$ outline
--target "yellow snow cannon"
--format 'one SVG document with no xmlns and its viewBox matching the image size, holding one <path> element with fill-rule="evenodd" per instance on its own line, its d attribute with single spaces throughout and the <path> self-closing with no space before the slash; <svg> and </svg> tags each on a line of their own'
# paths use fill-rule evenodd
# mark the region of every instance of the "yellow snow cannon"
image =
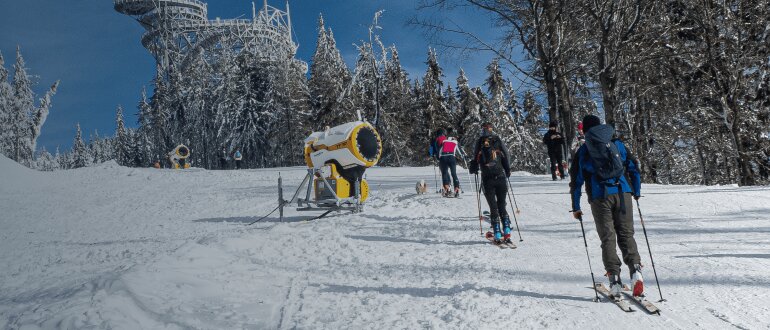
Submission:
<svg viewBox="0 0 770 330">
<path fill-rule="evenodd" d="M 356 121 L 312 133 L 304 142 L 304 157 L 308 167 L 306 176 L 289 201 L 284 199 L 282 177 L 278 178 L 278 196 L 280 215 L 282 220 L 285 206 L 297 202 L 297 211 L 315 211 L 320 210 L 325 212 L 313 219 L 321 218 L 332 212 L 339 211 L 360 212 L 369 194 L 368 183 L 362 178 L 366 169 L 377 164 L 382 154 L 382 145 L 380 136 L 372 125 L 364 121 Z M 304 198 L 299 196 L 304 189 Z"/>
<path fill-rule="evenodd" d="M 382 154 L 382 145 L 380 136 L 372 125 L 364 121 L 355 121 L 327 129 L 322 132 L 315 132 L 305 139 L 304 157 L 308 167 L 315 170 L 313 184 L 316 200 L 343 199 L 359 196 L 361 203 L 367 199 L 369 190 L 368 183 L 363 178 L 363 174 L 366 169 L 377 164 Z M 324 181 L 328 182 L 329 188 Z"/>
<path fill-rule="evenodd" d="M 178 169 L 182 168 L 186 169 L 190 168 L 190 164 L 185 161 L 190 155 L 190 149 L 184 145 L 180 143 L 175 149 L 168 153 L 168 156 L 173 168 Z"/>
</svg>

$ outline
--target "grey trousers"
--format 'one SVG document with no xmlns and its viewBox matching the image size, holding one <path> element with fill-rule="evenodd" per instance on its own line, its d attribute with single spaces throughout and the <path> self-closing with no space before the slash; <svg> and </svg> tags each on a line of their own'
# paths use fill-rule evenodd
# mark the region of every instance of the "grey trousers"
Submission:
<svg viewBox="0 0 770 330">
<path fill-rule="evenodd" d="M 625 263 L 628 267 L 630 273 L 634 273 L 634 264 L 640 264 L 640 257 L 634 235 L 633 210 L 632 197 L 630 193 L 626 193 L 621 195 L 617 194 L 610 195 L 604 199 L 593 200 L 590 205 L 596 226 L 597 231 L 601 241 L 602 255 L 603 263 L 607 272 L 611 274 L 619 275 L 621 270 L 621 262 L 617 255 L 616 246 L 619 246 Z M 621 203 L 625 203 L 625 213 L 622 212 Z"/>
</svg>

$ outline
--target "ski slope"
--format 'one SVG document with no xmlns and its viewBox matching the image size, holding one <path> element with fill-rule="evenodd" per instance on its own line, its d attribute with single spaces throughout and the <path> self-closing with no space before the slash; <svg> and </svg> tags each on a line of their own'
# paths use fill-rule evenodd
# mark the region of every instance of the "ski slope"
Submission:
<svg viewBox="0 0 770 330">
<path fill-rule="evenodd" d="M 415 196 L 414 184 L 424 178 L 433 189 L 433 168 L 373 168 L 366 173 L 374 192 L 363 213 L 304 222 L 313 215 L 290 211 L 282 223 L 274 215 L 251 226 L 247 225 L 276 207 L 276 182 L 279 171 L 287 186 L 296 186 L 304 176 L 304 168 L 232 171 L 131 169 L 108 162 L 96 167 L 50 173 L 34 172 L 0 157 L 0 329 L 42 328 L 197 329 L 520 329 L 525 328 L 614 329 L 769 329 L 770 321 L 770 187 L 643 186 L 642 208 L 664 296 L 662 316 L 623 312 L 610 302 L 592 302 L 591 278 L 578 222 L 570 218 L 567 182 L 551 182 L 549 177 L 518 173 L 511 178 L 521 212 L 518 219 L 523 239 L 516 250 L 499 249 L 480 236 L 475 197 L 470 188 L 460 199 L 444 199 L 435 194 Z M 587 209 L 586 229 L 594 274 L 603 281 L 598 237 Z M 635 219 L 649 298 L 659 298 L 637 214 Z M 468 187 L 468 177 L 462 172 L 463 186 Z"/>
</svg>

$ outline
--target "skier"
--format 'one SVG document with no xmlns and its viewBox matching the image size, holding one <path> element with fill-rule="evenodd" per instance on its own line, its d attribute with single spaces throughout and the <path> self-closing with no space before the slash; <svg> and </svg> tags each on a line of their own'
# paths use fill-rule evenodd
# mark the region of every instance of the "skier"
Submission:
<svg viewBox="0 0 770 330">
<path fill-rule="evenodd" d="M 436 141 L 438 149 L 439 166 L 442 174 L 443 194 L 444 197 L 452 197 L 452 194 L 450 186 L 450 172 L 451 174 L 451 182 L 454 187 L 454 192 L 453 197 L 458 197 L 460 192 L 460 183 L 456 171 L 456 163 L 457 165 L 456 155 L 459 150 L 461 157 L 462 155 L 458 147 L 458 142 L 455 137 L 451 137 L 452 129 L 448 127 L 446 130 L 442 129 Z"/>
<path fill-rule="evenodd" d="M 241 165 L 242 155 L 240 151 L 238 150 L 237 149 L 234 155 L 235 163 L 236 170 L 237 170 L 241 169 Z"/>
<path fill-rule="evenodd" d="M 551 168 L 552 180 L 557 180 L 556 172 L 558 168 L 560 178 L 565 179 L 565 170 L 562 164 L 563 160 L 563 152 L 562 147 L 564 143 L 564 139 L 561 133 L 557 131 L 558 123 L 555 121 L 551 121 L 549 125 L 549 131 L 544 135 L 543 142 L 546 144 L 550 160 Z"/>
<path fill-rule="evenodd" d="M 220 168 L 223 169 L 227 169 L 228 156 L 227 151 L 225 147 L 223 147 L 220 156 Z"/>
<path fill-rule="evenodd" d="M 488 122 L 482 125 L 482 132 L 475 145 L 472 162 L 469 166 L 471 174 L 477 174 L 480 168 L 482 178 L 481 182 L 490 211 L 490 219 L 494 235 L 495 244 L 507 243 L 512 245 L 511 238 L 510 218 L 506 210 L 506 197 L 508 190 L 507 179 L 510 175 L 510 159 L 506 147 L 501 139 L 494 134 L 492 124 Z"/>
<path fill-rule="evenodd" d="M 574 218 L 582 221 L 582 213 L 580 203 L 582 185 L 586 182 L 586 192 L 601 243 L 602 259 L 610 285 L 610 294 L 618 300 L 622 291 L 621 272 L 621 262 L 617 256 L 616 245 L 620 247 L 624 262 L 629 268 L 634 296 L 642 296 L 644 291 L 640 257 L 634 237 L 632 196 L 638 200 L 640 196 L 640 176 L 637 165 L 621 141 L 612 139 L 615 130 L 610 125 L 602 125 L 599 118 L 590 114 L 583 119 L 583 126 L 586 136 L 586 141 L 578 150 L 570 170 L 571 179 L 570 188 Z"/>
</svg>

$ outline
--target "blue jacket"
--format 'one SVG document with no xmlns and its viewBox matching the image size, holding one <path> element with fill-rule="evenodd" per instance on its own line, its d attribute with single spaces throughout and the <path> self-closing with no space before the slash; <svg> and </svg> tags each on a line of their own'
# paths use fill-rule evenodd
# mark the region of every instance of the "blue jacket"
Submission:
<svg viewBox="0 0 770 330">
<path fill-rule="evenodd" d="M 591 182 L 586 188 L 589 198 L 589 203 L 594 200 L 599 199 L 603 199 L 609 195 L 618 194 L 620 189 L 624 193 L 633 193 L 634 196 L 640 196 L 641 181 L 639 171 L 633 157 L 630 157 L 624 144 L 616 139 L 615 143 L 626 168 L 627 176 L 621 176 L 620 180 L 620 187 L 612 185 L 608 186 L 600 182 L 598 178 L 594 175 L 594 166 L 587 149 L 586 145 L 582 145 L 578 150 L 575 155 L 570 173 L 573 180 L 570 185 L 571 189 L 572 203 L 573 210 L 580 210 L 581 189 L 587 178 Z M 627 177 L 632 181 L 630 186 Z"/>
</svg>

